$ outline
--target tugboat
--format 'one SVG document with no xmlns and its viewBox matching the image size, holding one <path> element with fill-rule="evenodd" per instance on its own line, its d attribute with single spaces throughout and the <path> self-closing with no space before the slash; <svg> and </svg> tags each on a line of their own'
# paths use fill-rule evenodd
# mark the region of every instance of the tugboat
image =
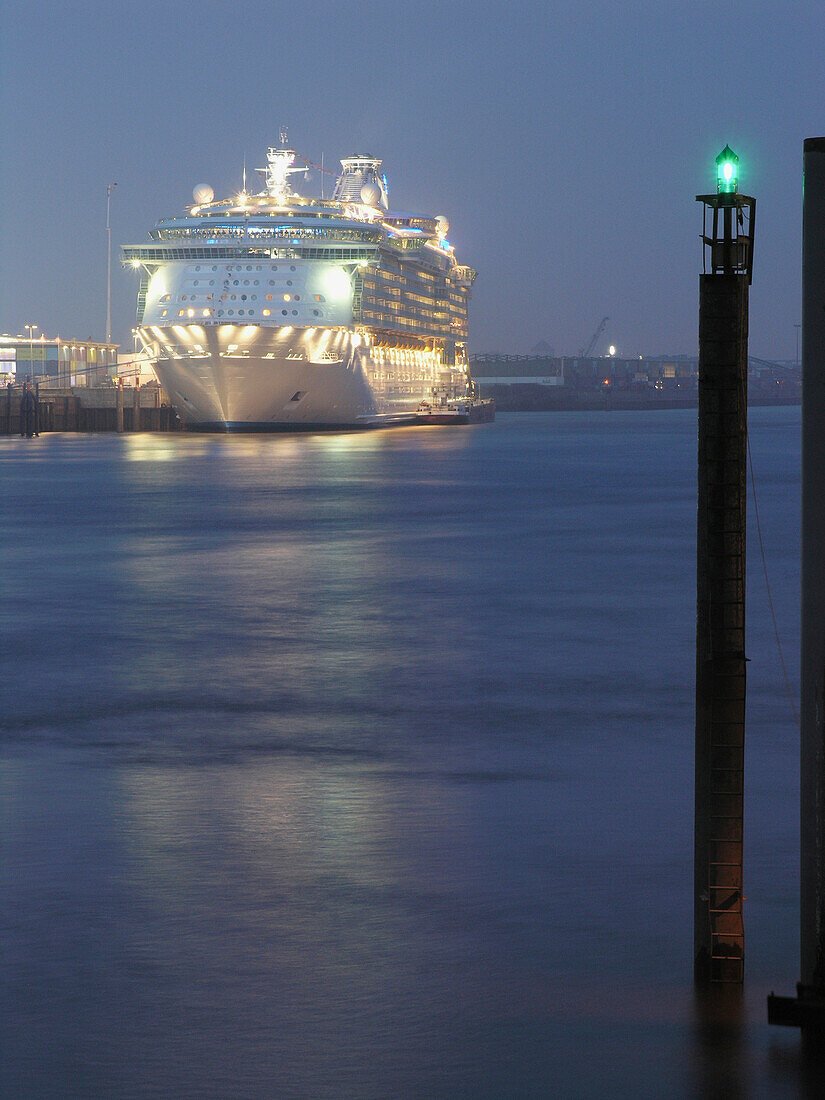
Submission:
<svg viewBox="0 0 825 1100">
<path fill-rule="evenodd" d="M 433 388 L 429 400 L 423 400 L 416 411 L 417 423 L 435 425 L 481 423 L 492 422 L 495 417 L 495 403 L 493 399 L 482 399 L 477 395 L 475 383 L 471 381 L 469 394 L 457 394 L 445 385 Z"/>
</svg>

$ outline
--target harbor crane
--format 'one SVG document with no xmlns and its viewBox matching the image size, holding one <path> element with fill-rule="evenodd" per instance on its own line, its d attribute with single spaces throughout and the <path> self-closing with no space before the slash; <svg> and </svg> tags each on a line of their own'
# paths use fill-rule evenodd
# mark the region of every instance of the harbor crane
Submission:
<svg viewBox="0 0 825 1100">
<path fill-rule="evenodd" d="M 582 348 L 579 353 L 579 358 L 589 358 L 591 355 L 600 336 L 606 327 L 609 317 L 605 315 L 593 334 L 589 343 L 586 349 Z"/>
</svg>

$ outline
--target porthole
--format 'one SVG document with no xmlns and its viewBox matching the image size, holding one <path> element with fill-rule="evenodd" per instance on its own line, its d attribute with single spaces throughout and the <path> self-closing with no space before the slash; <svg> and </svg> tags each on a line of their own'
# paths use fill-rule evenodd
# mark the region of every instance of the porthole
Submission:
<svg viewBox="0 0 825 1100">
<path fill-rule="evenodd" d="M 259 280 L 255 279 L 253 285 L 258 286 L 259 284 Z"/>
<path fill-rule="evenodd" d="M 234 311 L 235 310 L 231 309 L 227 311 L 230 316 L 234 315 Z"/>
<path fill-rule="evenodd" d="M 241 300 L 245 300 L 244 301 L 247 299 L 247 295 L 245 294 L 241 294 Z"/>
<path fill-rule="evenodd" d="M 252 269 L 251 265 L 248 265 L 246 269 L 248 271 L 252 271 Z"/>
<path fill-rule="evenodd" d="M 290 266 L 290 270 L 294 272 L 295 270 L 296 272 L 296 267 L 294 266 Z"/>
<path fill-rule="evenodd" d="M 196 271 L 200 271 L 201 269 L 199 265 L 198 264 L 195 268 Z"/>
<path fill-rule="evenodd" d="M 293 281 L 291 280 L 287 280 L 286 285 L 291 286 L 293 285 Z"/>
<path fill-rule="evenodd" d="M 235 279 L 237 280 L 233 280 L 233 285 L 238 286 L 239 284 L 239 280 Z"/>
<path fill-rule="evenodd" d="M 286 309 L 282 310 L 282 316 L 286 316 L 288 315 L 288 311 Z"/>
<path fill-rule="evenodd" d="M 294 296 L 294 300 L 296 301 L 300 300 L 300 296 L 299 294 L 295 294 Z"/>
<path fill-rule="evenodd" d="M 315 309 L 312 311 L 314 316 L 321 316 L 321 311 Z"/>
<path fill-rule="evenodd" d="M 257 301 L 258 296 L 255 294 L 254 294 L 251 296 L 252 300 Z"/>
<path fill-rule="evenodd" d="M 298 311 L 293 309 L 292 312 L 293 315 L 296 316 L 298 315 Z"/>
</svg>

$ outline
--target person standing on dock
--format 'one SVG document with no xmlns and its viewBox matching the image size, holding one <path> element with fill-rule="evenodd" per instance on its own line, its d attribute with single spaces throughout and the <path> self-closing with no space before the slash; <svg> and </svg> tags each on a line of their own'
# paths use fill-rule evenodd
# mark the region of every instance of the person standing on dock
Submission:
<svg viewBox="0 0 825 1100">
<path fill-rule="evenodd" d="M 25 435 L 28 439 L 39 435 L 38 414 L 38 403 L 36 395 L 31 388 L 31 383 L 27 379 L 23 392 L 20 411 L 21 437 Z"/>
</svg>

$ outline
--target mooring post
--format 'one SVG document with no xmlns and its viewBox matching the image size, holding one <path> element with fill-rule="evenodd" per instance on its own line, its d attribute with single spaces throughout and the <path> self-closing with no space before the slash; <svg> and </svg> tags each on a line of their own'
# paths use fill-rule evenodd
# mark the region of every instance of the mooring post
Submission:
<svg viewBox="0 0 825 1100">
<path fill-rule="evenodd" d="M 797 985 L 797 998 L 768 996 L 768 1022 L 798 1027 L 819 1040 L 825 1032 L 825 713 L 825 501 L 822 494 L 825 483 L 825 271 L 825 136 L 804 141 L 803 235 L 802 248 L 802 496 L 801 741 L 801 980 Z"/>
<path fill-rule="evenodd" d="M 118 381 L 118 386 L 116 398 L 116 429 L 118 433 L 123 433 L 124 429 L 124 405 L 123 382 L 122 377 Z"/>
<path fill-rule="evenodd" d="M 751 280 L 755 200 L 738 193 L 738 159 L 727 145 L 717 160 L 717 194 L 696 196 L 704 205 L 704 272 L 700 277 L 698 427 L 697 595 L 694 897 L 694 973 L 697 984 L 744 981 L 743 871 L 743 822 L 746 666 L 745 622 L 748 289 Z"/>
</svg>

